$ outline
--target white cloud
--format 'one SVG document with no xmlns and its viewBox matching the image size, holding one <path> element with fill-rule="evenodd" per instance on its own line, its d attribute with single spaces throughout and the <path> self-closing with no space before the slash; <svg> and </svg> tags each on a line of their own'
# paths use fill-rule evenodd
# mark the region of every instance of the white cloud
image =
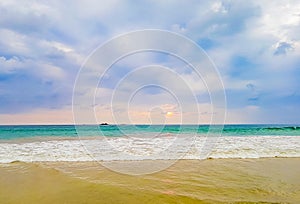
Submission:
<svg viewBox="0 0 300 204">
<path fill-rule="evenodd" d="M 83 2 L 78 0 L 65 2 L 61 1 L 42 2 L 38 1 L 11 1 L 0 1 L 0 72 L 4 78 L 11 74 L 28 77 L 23 81 L 37 82 L 36 87 L 40 86 L 40 81 L 55 83 L 55 89 L 70 97 L 76 72 L 88 54 L 101 43 L 116 35 L 136 29 L 157 28 L 172 30 L 185 35 L 197 42 L 204 40 L 203 46 L 216 64 L 223 78 L 226 90 L 233 90 L 239 93 L 237 97 L 246 96 L 247 84 L 254 84 L 257 88 L 257 95 L 268 96 L 273 99 L 291 95 L 299 89 L 299 77 L 300 41 L 299 35 L 300 15 L 300 4 L 298 0 L 286 1 L 190 1 L 167 1 L 133 2 L 116 0 L 99 2 L 95 0 Z M 201 94 L 207 91 L 205 85 L 200 79 L 192 73 L 180 72 L 180 65 L 167 58 L 158 58 L 148 55 L 139 55 L 123 61 L 122 65 L 128 67 L 147 65 L 153 62 L 170 67 L 179 72 L 180 78 L 185 80 L 194 92 Z M 172 86 L 179 93 L 185 92 L 177 78 L 163 72 L 159 72 L 152 75 L 139 75 L 140 81 L 130 81 L 122 87 L 130 89 L 152 77 L 156 83 Z M 241 57 L 249 61 L 250 66 L 234 65 L 235 57 Z M 205 73 L 211 90 L 217 90 L 221 87 L 214 87 L 215 77 Z M 249 102 L 240 102 L 241 112 L 248 110 Z M 180 46 L 180 53 L 189 55 L 190 50 Z M 112 80 L 116 80 L 122 73 L 111 72 Z M 114 51 L 118 52 L 125 51 L 118 45 Z M 159 95 L 158 104 L 164 99 L 165 95 Z M 158 43 L 162 46 L 168 46 L 167 41 Z M 133 44 L 127 46 L 125 50 L 137 46 Z M 89 73 L 91 77 L 96 77 L 95 73 Z M 147 41 L 139 45 L 149 45 Z M 262 103 L 270 103 L 266 98 Z M 6 86 L 9 82 L 0 82 Z M 18 87 L 10 89 L 20 91 Z"/>
<path fill-rule="evenodd" d="M 228 8 L 225 8 L 227 7 L 223 4 L 224 3 L 220 1 L 218 2 L 214 2 L 211 7 L 211 9 L 215 12 L 227 13 L 228 12 Z"/>
<path fill-rule="evenodd" d="M 4 74 L 9 74 L 16 71 L 21 68 L 22 68 L 22 62 L 16 57 L 12 57 L 11 59 L 7 59 L 4 57 L 0 57 L 0 65 L 1 69 L 0 70 L 0 75 L 1 73 Z"/>
</svg>

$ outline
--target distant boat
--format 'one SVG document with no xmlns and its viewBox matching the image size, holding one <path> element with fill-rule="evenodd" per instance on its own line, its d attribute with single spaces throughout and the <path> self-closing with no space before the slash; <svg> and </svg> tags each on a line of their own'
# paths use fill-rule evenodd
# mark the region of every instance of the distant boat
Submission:
<svg viewBox="0 0 300 204">
<path fill-rule="evenodd" d="M 99 125 L 104 126 L 110 125 L 107 123 L 102 123 Z"/>
</svg>

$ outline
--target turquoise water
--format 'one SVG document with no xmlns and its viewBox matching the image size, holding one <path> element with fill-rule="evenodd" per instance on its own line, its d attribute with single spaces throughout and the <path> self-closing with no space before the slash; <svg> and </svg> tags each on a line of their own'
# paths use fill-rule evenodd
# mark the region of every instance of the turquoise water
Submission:
<svg viewBox="0 0 300 204">
<path fill-rule="evenodd" d="M 128 135 L 137 135 L 141 136 L 145 134 L 161 133 L 165 134 L 169 133 L 184 134 L 203 134 L 207 133 L 210 127 L 209 125 L 133 125 L 110 125 L 106 126 L 90 125 L 80 125 L 75 127 L 74 125 L 11 125 L 7 126 L 3 124 L 0 128 L 0 140 L 4 140 L 24 138 L 43 137 L 77 137 L 79 132 L 81 136 L 107 136 L 111 137 L 115 136 L 118 137 Z M 257 135 L 286 136 L 284 135 L 293 136 L 300 136 L 300 125 L 225 125 L 222 132 L 222 136 L 250 136 Z M 212 126 L 213 128 L 212 132 L 219 128 L 219 126 Z"/>
<path fill-rule="evenodd" d="M 207 132 L 212 133 L 207 136 L 215 136 L 220 134 L 220 126 L 197 125 L 112 125 L 105 126 L 95 125 L 81 125 L 77 126 L 69 125 L 28 125 L 26 126 L 0 126 L 0 163 L 7 163 L 15 161 L 22 161 L 26 162 L 37 161 L 91 161 L 96 158 L 97 161 L 134 160 L 157 160 L 188 159 L 219 158 L 250 158 L 273 157 L 300 157 L 300 125 L 225 125 L 222 131 L 222 137 L 218 137 L 217 140 L 205 137 Z M 200 137 L 193 137 L 196 133 Z"/>
</svg>

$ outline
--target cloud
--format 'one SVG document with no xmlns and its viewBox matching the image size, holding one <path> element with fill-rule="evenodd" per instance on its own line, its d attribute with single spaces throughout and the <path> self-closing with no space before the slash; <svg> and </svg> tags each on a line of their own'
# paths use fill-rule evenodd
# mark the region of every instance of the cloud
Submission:
<svg viewBox="0 0 300 204">
<path fill-rule="evenodd" d="M 283 55 L 287 54 L 288 51 L 293 50 L 293 48 L 292 44 L 285 42 L 280 42 L 276 47 L 276 49 L 274 53 L 274 55 Z"/>
<path fill-rule="evenodd" d="M 152 28 L 170 30 L 189 37 L 205 50 L 216 65 L 222 77 L 225 87 L 229 109 L 230 121 L 259 121 L 264 122 L 273 121 L 276 110 L 288 116 L 283 117 L 282 122 L 289 121 L 300 121 L 295 112 L 299 105 L 300 55 L 300 12 L 300 4 L 298 0 L 286 1 L 218 1 L 167 1 L 142 1 L 137 2 L 116 0 L 100 2 L 94 0 L 84 1 L 61 1 L 55 0 L 50 2 L 36 1 L 12 1 L 0 1 L 0 113 L 17 114 L 43 109 L 54 110 L 64 109 L 71 104 L 73 87 L 77 72 L 87 56 L 99 45 L 114 36 L 134 30 Z M 196 93 L 199 105 L 209 102 L 205 85 L 189 69 L 183 68 L 184 64 L 175 60 L 171 56 L 153 55 L 147 53 L 129 57 L 121 63 L 115 65 L 115 69 L 108 71 L 102 88 L 108 98 L 118 81 L 135 67 L 151 64 L 157 64 L 170 67 L 180 75 Z M 180 87 L 177 79 L 162 72 L 150 76 L 159 83 L 167 83 L 180 92 L 184 92 Z M 148 89 L 143 96 L 144 102 L 151 102 L 149 98 L 157 93 L 157 104 L 166 104 L 164 100 L 165 96 L 154 89 Z M 150 75 L 140 75 L 140 82 L 148 80 Z M 129 88 L 136 86 L 139 82 L 126 83 Z M 242 118 L 237 115 L 244 112 L 250 114 Z M 95 77 L 95 73 L 90 73 L 91 78 Z M 137 110 L 142 112 L 142 108 L 137 106 Z M 249 107 L 256 107 L 255 111 Z M 213 83 L 213 77 L 209 77 Z"/>
</svg>

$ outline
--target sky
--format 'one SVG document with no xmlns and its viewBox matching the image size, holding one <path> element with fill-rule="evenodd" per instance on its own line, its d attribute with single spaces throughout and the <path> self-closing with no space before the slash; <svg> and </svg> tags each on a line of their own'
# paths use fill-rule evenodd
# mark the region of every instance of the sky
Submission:
<svg viewBox="0 0 300 204">
<path fill-rule="evenodd" d="M 192 1 L 177 0 L 171 1 L 135 1 L 117 0 L 103 1 L 89 0 L 85 1 L 73 0 L 34 1 L 0 0 L 0 124 L 72 124 L 74 120 L 73 116 L 74 104 L 72 98 L 78 74 L 96 48 L 113 38 L 136 30 L 153 29 L 169 31 L 188 38 L 202 48 L 216 68 L 224 87 L 218 90 L 211 86 L 207 88 L 205 78 L 197 77 L 187 64 L 166 53 L 148 52 L 135 53 L 115 63 L 107 72 L 96 87 L 88 87 L 88 81 L 84 88 L 94 94 L 93 108 L 97 122 L 122 123 L 194 123 L 202 122 L 208 123 L 226 111 L 225 123 L 278 123 L 300 124 L 300 2 L 296 0 L 269 1 L 265 0 L 257 1 Z M 218 107 L 211 103 L 211 95 L 223 91 L 226 97 L 226 106 Z M 79 118 L 81 123 L 90 123 L 82 107 Z M 193 102 L 187 97 L 188 89 L 197 99 Z M 210 77 L 213 83 L 216 78 Z M 148 86 L 142 87 L 146 81 Z"/>
</svg>

